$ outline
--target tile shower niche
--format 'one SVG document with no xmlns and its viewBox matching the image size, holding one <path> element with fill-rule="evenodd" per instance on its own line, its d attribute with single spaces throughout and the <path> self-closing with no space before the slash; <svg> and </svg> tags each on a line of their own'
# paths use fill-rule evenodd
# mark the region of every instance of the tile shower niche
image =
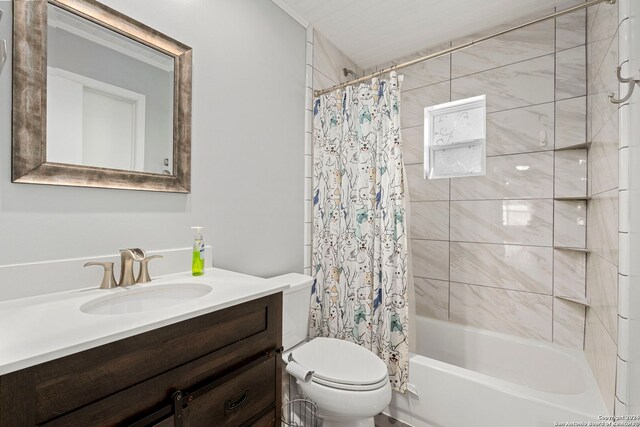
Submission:
<svg viewBox="0 0 640 427">
<path fill-rule="evenodd" d="M 424 135 L 425 147 L 424 154 L 425 178 L 430 179 L 485 175 L 486 167 L 486 95 L 469 98 L 428 107 L 424 109 Z"/>
</svg>

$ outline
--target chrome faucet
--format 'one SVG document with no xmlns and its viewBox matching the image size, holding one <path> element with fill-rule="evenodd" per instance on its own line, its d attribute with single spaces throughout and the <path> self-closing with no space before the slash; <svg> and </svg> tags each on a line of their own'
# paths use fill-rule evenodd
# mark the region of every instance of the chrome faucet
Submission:
<svg viewBox="0 0 640 427">
<path fill-rule="evenodd" d="M 134 276 L 133 269 L 134 261 L 141 261 L 146 258 L 146 254 L 142 249 L 136 248 L 130 249 L 124 249 L 120 250 L 121 260 L 121 273 L 120 278 L 118 283 L 120 287 L 124 287 L 132 285 L 136 283 Z"/>
</svg>

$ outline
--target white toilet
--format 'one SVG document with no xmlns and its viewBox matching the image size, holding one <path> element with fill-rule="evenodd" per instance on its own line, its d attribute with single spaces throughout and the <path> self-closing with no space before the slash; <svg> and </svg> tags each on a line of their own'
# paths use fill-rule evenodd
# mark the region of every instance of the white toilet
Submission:
<svg viewBox="0 0 640 427">
<path fill-rule="evenodd" d="M 351 342 L 330 338 L 315 338 L 307 341 L 311 288 L 313 281 L 311 277 L 299 274 L 287 274 L 273 279 L 290 285 L 290 289 L 284 292 L 283 301 L 283 358 L 286 364 L 291 359 L 306 369 L 314 372 L 309 382 L 296 380 L 305 398 L 311 399 L 318 407 L 318 415 L 322 422 L 322 427 L 374 427 L 373 417 L 386 408 L 390 402 L 392 393 L 386 366 L 373 352 Z"/>
</svg>

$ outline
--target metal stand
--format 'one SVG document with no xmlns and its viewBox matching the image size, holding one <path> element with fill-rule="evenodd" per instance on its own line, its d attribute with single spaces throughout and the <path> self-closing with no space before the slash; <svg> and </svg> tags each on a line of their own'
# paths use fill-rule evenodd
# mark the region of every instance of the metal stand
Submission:
<svg viewBox="0 0 640 427">
<path fill-rule="evenodd" d="M 318 427 L 317 412 L 317 405 L 310 400 L 301 398 L 297 398 L 285 403 L 282 407 L 282 426 L 293 427 Z"/>
</svg>

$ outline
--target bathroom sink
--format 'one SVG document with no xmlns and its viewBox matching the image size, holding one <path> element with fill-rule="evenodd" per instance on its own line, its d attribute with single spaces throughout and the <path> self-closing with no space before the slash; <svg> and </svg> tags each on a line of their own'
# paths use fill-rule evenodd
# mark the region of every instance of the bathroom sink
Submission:
<svg viewBox="0 0 640 427">
<path fill-rule="evenodd" d="M 195 283 L 175 283 L 177 284 L 157 285 L 152 285 L 143 287 L 125 288 L 121 288 L 114 292 L 107 295 L 96 298 L 82 305 L 80 309 L 83 313 L 101 315 L 137 313 L 169 307 L 200 298 L 211 292 L 212 288 L 208 285 Z"/>
</svg>

